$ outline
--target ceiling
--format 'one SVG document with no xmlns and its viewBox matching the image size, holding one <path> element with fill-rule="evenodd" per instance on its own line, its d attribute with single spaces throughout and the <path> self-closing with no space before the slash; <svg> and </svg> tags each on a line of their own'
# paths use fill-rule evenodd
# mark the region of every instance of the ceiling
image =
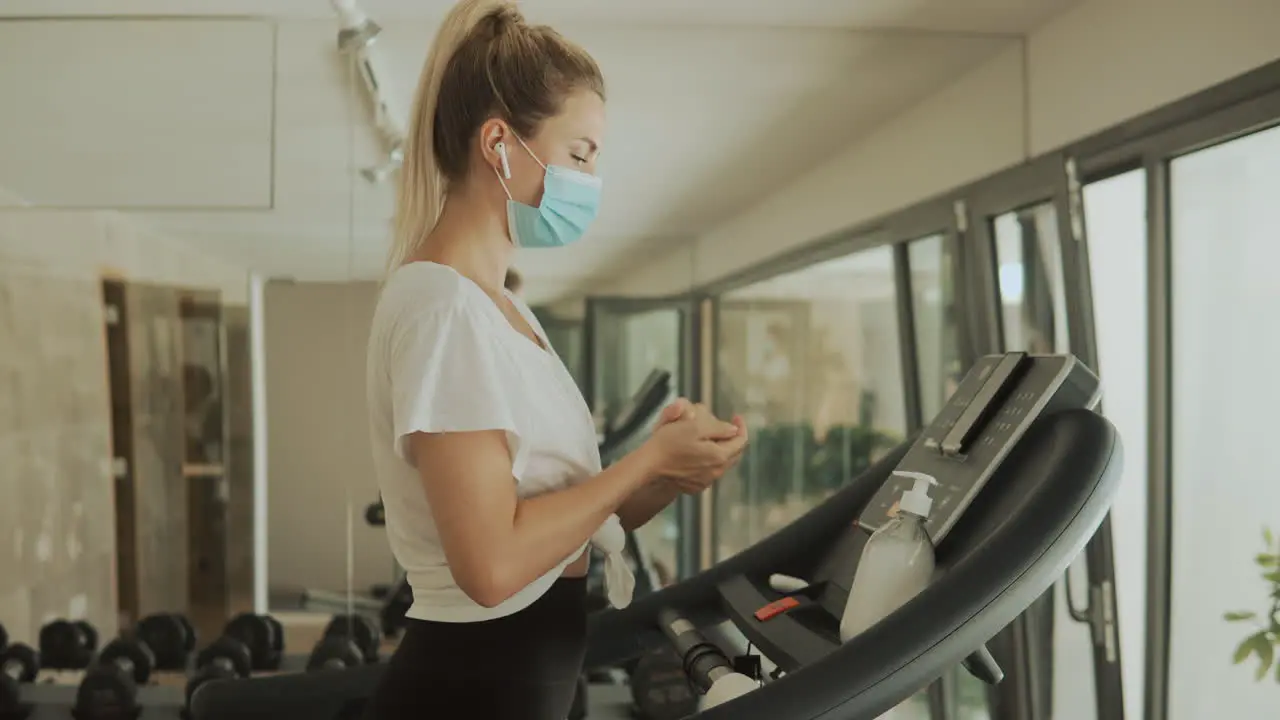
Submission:
<svg viewBox="0 0 1280 720">
<path fill-rule="evenodd" d="M 849 3 L 830 0 L 696 0 L 645 0 L 518 0 L 530 18 L 540 21 L 625 24 L 640 23 L 716 26 L 909 29 L 946 32 L 1022 34 L 1071 4 L 1073 0 L 858 0 Z M 284 19 L 332 17 L 328 0 L 185 0 L 179 4 L 171 0 L 6 0 L 0 17 L 133 16 L 266 16 Z M 439 19 L 452 3 L 448 0 L 365 0 L 360 6 L 371 16 L 384 20 Z"/>
<path fill-rule="evenodd" d="M 586 240 L 570 249 L 521 253 L 517 260 L 532 301 L 560 297 L 706 232 L 960 76 L 1070 4 L 1072 0 L 788 0 L 527 0 L 521 4 L 531 19 L 550 21 L 597 56 L 609 82 L 609 128 L 602 163 L 606 192 L 601 217 Z M 144 144 L 157 170 L 136 182 L 156 184 L 138 203 L 119 199 L 120 168 L 144 153 L 131 151 L 112 161 L 114 186 L 88 187 L 67 206 L 115 206 L 142 220 L 263 273 L 324 281 L 376 276 L 381 269 L 392 208 L 391 185 L 371 186 L 350 171 L 380 158 L 365 107 L 335 51 L 336 23 L 326 0 L 188 0 L 179 11 L 170 0 L 4 0 L 0 16 L 36 18 L 115 16 L 111 25 L 155 24 L 171 42 L 122 44 L 123 51 L 59 49 L 52 89 L 87 94 L 93 83 L 68 81 L 128 55 L 144 69 L 182 66 L 183 78 L 204 78 L 208 98 L 233 81 L 239 89 L 218 113 L 200 107 L 200 88 L 176 81 L 146 119 L 175 137 L 167 147 L 150 132 Z M 414 0 L 365 0 L 361 7 L 385 28 L 379 45 L 389 61 L 395 95 L 406 105 L 435 26 L 449 3 Z M 75 103 L 52 101 L 44 86 L 23 105 L 50 103 L 25 115 L 22 127 L 5 126 L 0 146 L 0 185 L 34 204 L 60 204 L 27 151 L 50 139 L 43 117 Z M 165 194 L 183 181 L 153 158 L 168 159 L 191 172 L 199 167 L 209 196 Z M 237 38 L 243 24 L 262 27 L 260 46 L 208 40 L 203 64 L 181 65 L 206 38 Z M 0 33 L 64 33 L 65 22 L 0 23 Z M 16 70 L 0 70 L 0 93 L 28 80 Z M 184 155 L 191 135 L 206 145 L 204 155 Z M 253 134 L 254 143 L 223 141 L 234 132 Z M 49 41 L 22 46 L 28 54 L 45 54 Z M 0 39 L 0 68 L 14 68 L 8 56 Z M 248 120 L 228 129 L 242 109 Z"/>
</svg>

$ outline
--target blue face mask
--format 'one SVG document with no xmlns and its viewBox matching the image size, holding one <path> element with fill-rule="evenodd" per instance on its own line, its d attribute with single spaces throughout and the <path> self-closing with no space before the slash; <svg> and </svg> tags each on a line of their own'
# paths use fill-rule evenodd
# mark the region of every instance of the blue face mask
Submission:
<svg viewBox="0 0 1280 720">
<path fill-rule="evenodd" d="M 499 179 L 508 195 L 508 222 L 513 243 L 518 247 L 533 248 L 549 248 L 566 246 L 580 239 L 598 214 L 602 183 L 599 177 L 561 166 L 547 166 L 530 150 L 522 139 L 516 138 L 535 161 L 544 168 L 544 189 L 540 205 L 536 207 L 514 201 L 500 172 Z"/>
</svg>

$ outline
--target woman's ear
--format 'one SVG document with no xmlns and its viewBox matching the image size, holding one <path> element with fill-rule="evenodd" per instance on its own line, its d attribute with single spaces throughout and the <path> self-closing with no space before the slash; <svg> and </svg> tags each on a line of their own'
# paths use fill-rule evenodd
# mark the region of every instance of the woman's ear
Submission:
<svg viewBox="0 0 1280 720">
<path fill-rule="evenodd" d="M 507 155 L 512 135 L 504 122 L 496 118 L 491 118 L 482 124 L 479 133 L 481 155 L 487 165 L 499 173 L 506 179 L 510 179 L 509 159 Z"/>
</svg>

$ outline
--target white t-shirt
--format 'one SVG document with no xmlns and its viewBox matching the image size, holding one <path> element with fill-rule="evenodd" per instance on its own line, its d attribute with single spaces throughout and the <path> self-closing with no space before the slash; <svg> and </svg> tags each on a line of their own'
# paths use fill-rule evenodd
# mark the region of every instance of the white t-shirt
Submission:
<svg viewBox="0 0 1280 720">
<path fill-rule="evenodd" d="M 393 554 L 406 571 L 414 600 L 407 617 L 442 622 L 472 622 L 502 617 L 526 608 L 544 594 L 581 549 L 497 607 L 487 609 L 471 600 L 454 581 L 406 438 L 415 432 L 430 433 L 505 430 L 513 460 L 512 474 L 519 497 L 529 497 L 583 481 L 602 471 L 593 420 L 579 389 L 561 360 L 512 327 L 498 306 L 480 287 L 448 266 L 418 261 L 398 269 L 387 279 L 374 315 L 367 354 L 367 390 L 375 470 L 386 512 L 385 527 Z M 631 577 L 615 579 L 619 567 L 626 569 L 620 555 L 625 536 L 614 515 L 591 540 L 606 551 L 606 578 L 615 589 Z M 524 302 L 507 295 L 547 348 L 551 348 L 544 331 Z"/>
</svg>

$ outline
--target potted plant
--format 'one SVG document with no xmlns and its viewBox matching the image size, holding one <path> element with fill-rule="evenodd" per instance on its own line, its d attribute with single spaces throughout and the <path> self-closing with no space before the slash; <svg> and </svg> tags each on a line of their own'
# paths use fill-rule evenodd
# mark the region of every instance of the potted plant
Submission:
<svg viewBox="0 0 1280 720">
<path fill-rule="evenodd" d="M 1263 679 L 1274 665 L 1276 669 L 1275 680 L 1280 683 L 1280 664 L 1275 663 L 1277 645 L 1280 645 L 1280 548 L 1270 528 L 1264 528 L 1265 551 L 1255 556 L 1255 563 L 1260 567 L 1262 577 L 1269 585 L 1269 610 L 1263 615 L 1250 611 L 1227 612 L 1224 617 L 1229 622 L 1249 622 L 1257 629 L 1240 643 L 1234 654 L 1233 662 L 1239 665 L 1255 654 L 1260 662 L 1255 675 L 1257 680 Z"/>
</svg>

